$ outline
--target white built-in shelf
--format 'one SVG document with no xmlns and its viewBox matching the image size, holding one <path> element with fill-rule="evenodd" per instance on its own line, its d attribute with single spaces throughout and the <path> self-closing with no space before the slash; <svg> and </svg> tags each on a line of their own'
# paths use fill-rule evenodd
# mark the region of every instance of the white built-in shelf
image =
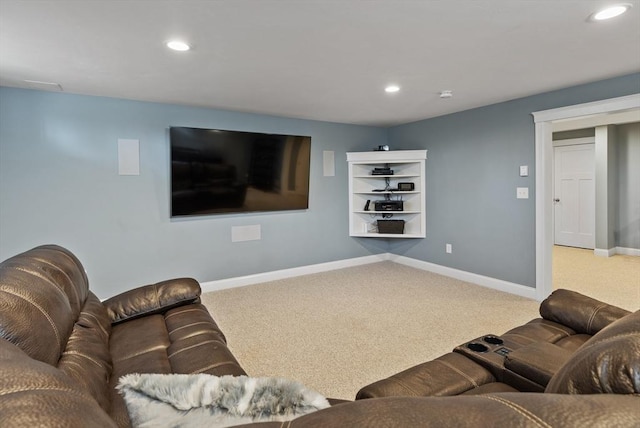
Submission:
<svg viewBox="0 0 640 428">
<path fill-rule="evenodd" d="M 349 228 L 350 236 L 359 237 L 402 238 L 424 238 L 426 234 L 425 162 L 427 158 L 427 150 L 401 150 L 393 151 L 351 152 L 346 154 L 349 167 Z M 404 220 L 404 234 L 377 233 L 377 220 Z M 395 201 L 402 200 L 403 204 L 403 211 L 374 211 L 375 201 Z M 387 175 L 372 175 L 373 168 L 388 167 L 393 170 L 393 174 Z M 414 190 L 406 191 L 397 191 L 398 183 L 414 183 Z M 363 209 L 369 199 L 369 210 Z"/>
</svg>

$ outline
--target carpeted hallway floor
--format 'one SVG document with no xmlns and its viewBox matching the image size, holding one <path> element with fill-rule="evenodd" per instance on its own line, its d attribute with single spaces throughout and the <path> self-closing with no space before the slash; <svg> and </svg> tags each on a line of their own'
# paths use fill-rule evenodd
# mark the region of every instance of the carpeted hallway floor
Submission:
<svg viewBox="0 0 640 428">
<path fill-rule="evenodd" d="M 203 301 L 225 333 L 231 349 L 247 372 L 253 376 L 275 376 L 295 379 L 329 397 L 352 400 L 360 387 L 450 351 L 457 345 L 487 333 L 499 334 L 538 316 L 538 302 L 391 262 L 366 265 L 203 294 Z M 633 282 L 634 269 L 639 268 L 640 258 L 620 262 L 631 269 L 622 274 L 628 284 L 627 291 L 618 294 L 617 281 L 605 282 L 585 267 L 578 267 L 579 257 L 569 251 L 567 255 L 557 252 L 553 255 L 567 260 L 555 260 L 554 279 L 557 283 L 631 310 L 638 308 L 640 285 Z M 608 286 L 602 291 L 586 287 L 588 278 Z M 574 277 L 571 270 L 586 274 L 581 280 Z M 588 266 L 605 261 L 586 258 Z"/>
<path fill-rule="evenodd" d="M 594 255 L 593 250 L 559 246 L 554 246 L 553 253 L 553 279 L 554 289 L 563 288 L 574 290 L 614 305 L 633 311 L 640 309 L 640 257 L 624 255 L 615 255 L 611 257 L 603 257 Z"/>
</svg>

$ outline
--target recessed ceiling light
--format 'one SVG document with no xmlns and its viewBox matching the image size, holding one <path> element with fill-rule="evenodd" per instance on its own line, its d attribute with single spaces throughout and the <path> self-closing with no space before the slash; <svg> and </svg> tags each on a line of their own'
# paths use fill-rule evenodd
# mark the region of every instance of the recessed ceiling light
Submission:
<svg viewBox="0 0 640 428">
<path fill-rule="evenodd" d="M 591 20 L 596 21 L 600 21 L 610 19 L 620 15 L 624 13 L 630 9 L 632 5 L 630 4 L 617 4 L 619 5 L 614 5 L 601 10 L 595 13 L 591 16 Z"/>
<path fill-rule="evenodd" d="M 171 49 L 173 50 L 180 51 L 186 51 L 190 50 L 190 46 L 186 43 L 181 41 L 176 40 L 172 40 L 172 41 L 167 42 L 166 46 Z"/>
<path fill-rule="evenodd" d="M 390 93 L 394 93 L 399 91 L 400 89 L 401 88 L 397 85 L 390 85 L 385 88 L 385 92 Z"/>
<path fill-rule="evenodd" d="M 453 92 L 450 90 L 444 90 L 440 92 L 440 97 L 441 99 L 445 99 L 452 98 L 453 96 Z"/>
</svg>

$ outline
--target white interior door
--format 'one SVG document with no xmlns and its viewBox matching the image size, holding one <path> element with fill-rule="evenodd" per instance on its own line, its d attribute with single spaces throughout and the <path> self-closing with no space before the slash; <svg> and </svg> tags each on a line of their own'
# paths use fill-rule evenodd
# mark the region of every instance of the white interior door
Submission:
<svg viewBox="0 0 640 428">
<path fill-rule="evenodd" d="M 554 208 L 555 244 L 576 247 L 594 249 L 595 245 L 595 144 L 581 144 L 575 145 L 554 147 Z"/>
</svg>

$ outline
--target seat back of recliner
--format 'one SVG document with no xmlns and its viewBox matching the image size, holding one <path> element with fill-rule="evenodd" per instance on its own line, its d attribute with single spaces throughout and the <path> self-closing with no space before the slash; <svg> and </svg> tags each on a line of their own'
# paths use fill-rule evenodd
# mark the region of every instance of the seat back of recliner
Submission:
<svg viewBox="0 0 640 428">
<path fill-rule="evenodd" d="M 113 367 L 109 349 L 109 339 L 111 324 L 105 308 L 97 297 L 89 291 L 87 276 L 81 263 L 70 251 L 56 245 L 44 245 L 14 256 L 0 264 L 0 337 L 20 348 L 29 357 L 58 369 L 68 376 L 99 402 L 103 409 L 108 410 L 110 406 L 108 390 L 108 382 Z"/>
<path fill-rule="evenodd" d="M 640 394 L 640 310 L 614 322 L 601 330 L 579 348 L 551 379 L 545 390 L 546 393 L 581 394 L 596 394 L 601 393 L 624 394 Z"/>
</svg>

